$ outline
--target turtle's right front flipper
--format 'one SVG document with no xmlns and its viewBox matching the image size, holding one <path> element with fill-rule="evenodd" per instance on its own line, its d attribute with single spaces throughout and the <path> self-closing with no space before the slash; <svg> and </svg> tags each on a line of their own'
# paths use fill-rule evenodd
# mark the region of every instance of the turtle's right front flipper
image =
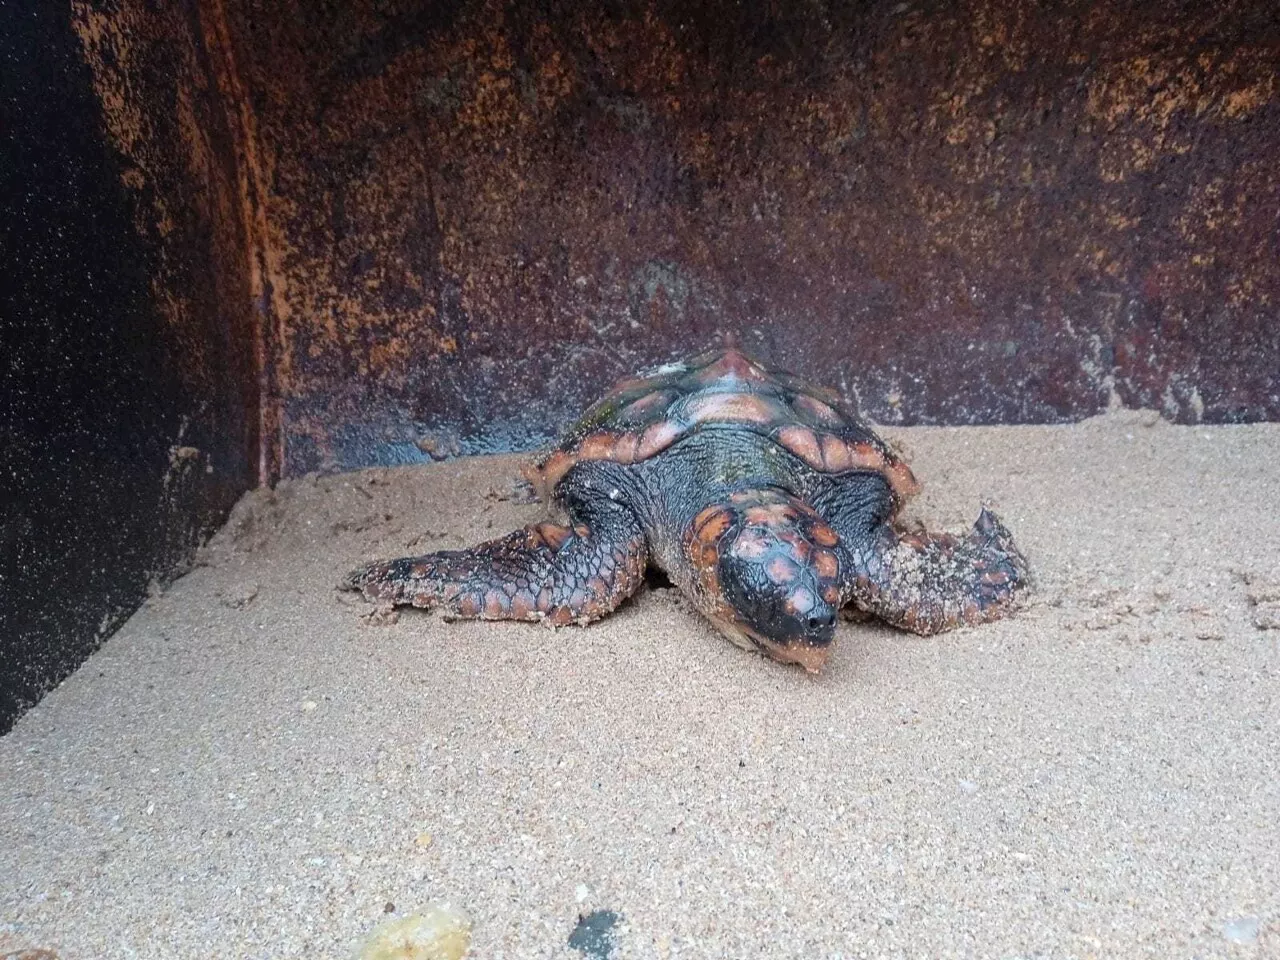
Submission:
<svg viewBox="0 0 1280 960">
<path fill-rule="evenodd" d="M 361 591 L 368 600 L 438 609 L 455 618 L 544 620 L 554 625 L 591 622 L 610 612 L 641 585 L 647 560 L 646 540 L 638 524 L 625 508 L 608 502 L 599 505 L 571 528 L 544 522 L 465 550 L 453 550 L 369 564 L 352 572 L 342 586 Z"/>
</svg>

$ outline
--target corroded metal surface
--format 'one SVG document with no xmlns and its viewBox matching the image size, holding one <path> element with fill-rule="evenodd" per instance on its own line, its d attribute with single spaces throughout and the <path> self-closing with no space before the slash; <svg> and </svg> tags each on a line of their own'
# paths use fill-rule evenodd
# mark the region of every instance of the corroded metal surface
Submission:
<svg viewBox="0 0 1280 960">
<path fill-rule="evenodd" d="M 1280 26 L 1267 0 L 1215 4 L 1123 2 L 1029 5 L 1016 0 L 828 5 L 648 2 L 279 3 L 225 0 L 229 39 L 254 118 L 260 175 L 270 184 L 262 255 L 274 265 L 266 286 L 279 431 L 268 437 L 286 472 L 414 460 L 457 452 L 529 446 L 548 435 L 621 373 L 700 347 L 729 330 L 751 351 L 835 385 L 873 419 L 893 423 L 1053 422 L 1079 418 L 1117 403 L 1158 408 L 1182 422 L 1280 417 L 1277 211 L 1280 207 Z"/>
</svg>

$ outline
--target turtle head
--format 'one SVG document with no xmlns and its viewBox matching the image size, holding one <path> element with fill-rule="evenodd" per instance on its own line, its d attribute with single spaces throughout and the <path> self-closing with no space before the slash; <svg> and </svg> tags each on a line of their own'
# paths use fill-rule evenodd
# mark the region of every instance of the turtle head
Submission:
<svg viewBox="0 0 1280 960">
<path fill-rule="evenodd" d="M 757 649 L 776 659 L 799 664 L 812 673 L 819 672 L 832 647 L 840 602 L 840 566 L 835 533 L 813 510 L 795 498 L 776 490 L 752 490 L 734 494 L 727 503 L 714 505 L 702 511 L 694 522 L 691 553 L 705 592 L 704 612 L 737 644 Z"/>
</svg>

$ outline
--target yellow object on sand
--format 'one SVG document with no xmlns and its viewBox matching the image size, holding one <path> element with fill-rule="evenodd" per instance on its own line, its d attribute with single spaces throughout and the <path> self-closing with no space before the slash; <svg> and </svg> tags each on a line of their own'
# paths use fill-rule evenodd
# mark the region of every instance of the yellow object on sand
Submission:
<svg viewBox="0 0 1280 960">
<path fill-rule="evenodd" d="M 376 928 L 357 956 L 357 960 L 462 960 L 469 948 L 471 937 L 471 921 L 465 913 L 447 903 L 429 904 L 419 913 L 385 923 Z"/>
</svg>

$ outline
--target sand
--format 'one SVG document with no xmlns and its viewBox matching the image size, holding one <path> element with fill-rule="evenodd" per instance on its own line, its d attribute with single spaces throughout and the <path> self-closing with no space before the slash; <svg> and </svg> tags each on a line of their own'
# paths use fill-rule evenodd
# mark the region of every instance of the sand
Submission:
<svg viewBox="0 0 1280 960">
<path fill-rule="evenodd" d="M 474 918 L 473 958 L 584 956 L 567 945 L 580 915 L 614 910 L 617 957 L 1280 957 L 1280 425 L 1177 428 L 1139 411 L 1068 426 L 892 430 L 927 487 L 911 512 L 934 527 L 965 528 L 984 499 L 994 503 L 1030 557 L 1040 584 L 1031 605 L 1015 619 L 925 640 L 873 625 L 843 624 L 830 668 L 818 679 L 732 648 L 670 588 L 650 587 L 598 626 L 554 632 L 532 624 L 448 623 L 416 610 L 379 625 L 357 598 L 331 589 L 342 573 L 362 559 L 466 544 L 542 516 L 542 508 L 511 499 L 515 457 L 297 480 L 247 497 L 191 573 L 148 602 L 93 658 L 0 742 L 0 951 L 44 946 L 64 958 L 347 957 L 373 926 L 435 900 L 459 904 Z"/>
</svg>

